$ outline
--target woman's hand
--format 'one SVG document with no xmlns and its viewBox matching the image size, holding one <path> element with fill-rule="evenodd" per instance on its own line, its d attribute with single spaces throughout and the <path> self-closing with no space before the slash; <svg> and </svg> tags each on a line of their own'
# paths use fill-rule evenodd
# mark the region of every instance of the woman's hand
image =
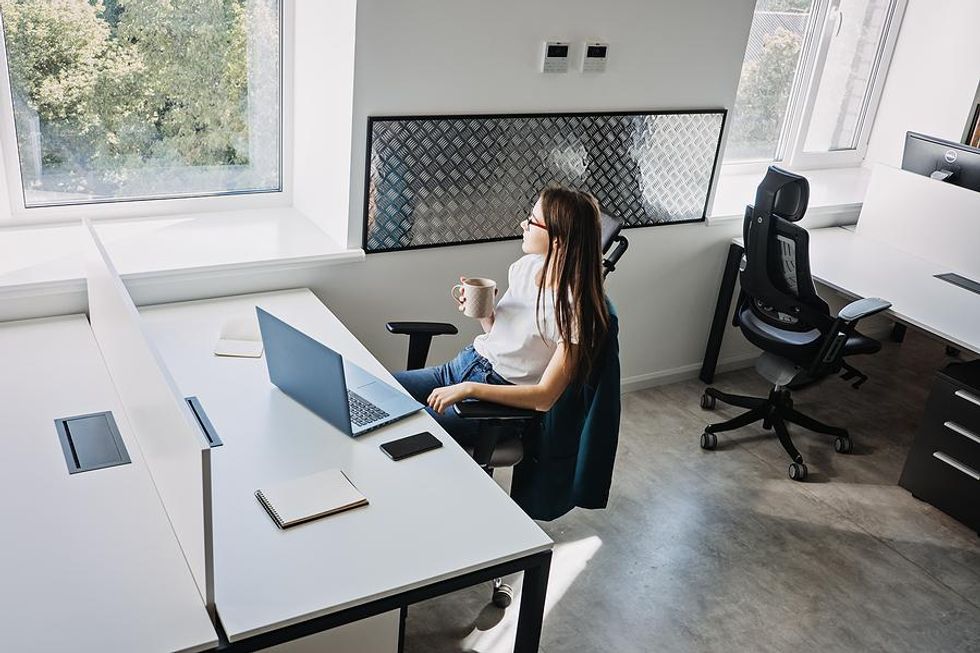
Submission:
<svg viewBox="0 0 980 653">
<path fill-rule="evenodd" d="M 427 400 L 427 404 L 438 413 L 443 414 L 453 405 L 457 403 L 473 396 L 472 385 L 470 382 L 464 382 L 453 385 L 435 388 L 431 393 Z"/>
</svg>

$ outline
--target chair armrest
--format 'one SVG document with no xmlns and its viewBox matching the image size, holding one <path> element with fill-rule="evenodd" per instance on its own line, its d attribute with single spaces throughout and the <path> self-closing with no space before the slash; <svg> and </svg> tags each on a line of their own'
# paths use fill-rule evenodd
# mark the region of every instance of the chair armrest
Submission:
<svg viewBox="0 0 980 653">
<path fill-rule="evenodd" d="M 456 415 L 464 419 L 492 419 L 515 420 L 525 420 L 532 419 L 542 414 L 535 410 L 518 408 L 490 402 L 477 400 L 467 400 L 454 404 L 453 409 Z"/>
<path fill-rule="evenodd" d="M 840 310 L 837 317 L 826 334 L 818 354 L 814 359 L 807 372 L 811 377 L 816 378 L 825 375 L 827 370 L 835 372 L 840 368 L 843 361 L 842 353 L 847 340 L 855 330 L 856 323 L 863 318 L 879 313 L 891 307 L 891 302 L 878 298 L 864 298 L 850 303 Z"/>
<path fill-rule="evenodd" d="M 866 298 L 854 301 L 842 308 L 838 314 L 839 319 L 848 324 L 852 324 L 862 319 L 886 310 L 891 307 L 891 303 L 885 300 L 878 298 Z"/>
<path fill-rule="evenodd" d="M 406 321 L 386 322 L 386 327 L 389 332 L 393 334 L 399 334 L 414 335 L 416 334 L 434 336 L 435 335 L 454 335 L 458 333 L 458 329 L 454 325 L 447 323 Z"/>
<path fill-rule="evenodd" d="M 451 323 L 398 321 L 385 323 L 387 330 L 393 334 L 403 334 L 409 336 L 409 348 L 406 369 L 412 370 L 424 367 L 433 336 L 446 335 L 454 335 L 458 333 L 457 328 Z"/>
</svg>

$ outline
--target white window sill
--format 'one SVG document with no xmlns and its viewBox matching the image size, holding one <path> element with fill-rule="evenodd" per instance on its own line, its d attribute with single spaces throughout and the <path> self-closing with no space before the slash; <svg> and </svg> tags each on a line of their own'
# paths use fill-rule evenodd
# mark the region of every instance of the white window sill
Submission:
<svg viewBox="0 0 980 653">
<path fill-rule="evenodd" d="M 59 288 L 80 287 L 84 290 L 85 273 L 80 254 L 85 231 L 80 224 L 67 225 L 49 225 L 34 227 L 15 227 L 0 229 L 0 288 L 8 292 L 26 292 L 33 288 L 38 292 Z"/>
<path fill-rule="evenodd" d="M 824 226 L 816 222 L 836 221 L 837 217 L 845 220 L 856 219 L 865 195 L 870 177 L 870 170 L 862 167 L 816 169 L 799 171 L 810 183 L 810 195 L 807 214 L 815 220 L 803 219 L 806 226 Z M 708 225 L 725 224 L 743 219 L 745 207 L 754 203 L 756 190 L 765 172 L 754 174 L 725 174 L 724 169 L 719 178 L 711 211 L 707 220 Z"/>
<path fill-rule="evenodd" d="M 96 223 L 95 228 L 120 276 L 125 279 L 179 273 L 188 273 L 247 267 L 264 267 L 302 263 L 337 263 L 364 260 L 363 250 L 343 248 L 328 237 L 312 222 L 301 213 L 292 208 L 276 208 L 187 215 L 162 218 L 104 222 Z"/>
<path fill-rule="evenodd" d="M 95 227 L 121 277 L 131 286 L 157 286 L 170 283 L 186 284 L 235 275 L 241 277 L 293 270 L 306 269 L 364 260 L 364 250 L 345 248 L 334 242 L 303 214 L 291 208 L 268 208 L 216 213 L 193 214 L 95 223 Z M 52 299 L 85 292 L 85 274 L 82 247 L 88 234 L 80 224 L 0 228 L 0 305 L 6 300 L 28 301 L 46 296 Z M 0 320 L 35 316 L 30 309 L 0 312 Z M 78 310 L 78 299 L 66 303 L 65 309 Z M 49 315 L 54 308 L 49 306 L 41 311 Z"/>
</svg>

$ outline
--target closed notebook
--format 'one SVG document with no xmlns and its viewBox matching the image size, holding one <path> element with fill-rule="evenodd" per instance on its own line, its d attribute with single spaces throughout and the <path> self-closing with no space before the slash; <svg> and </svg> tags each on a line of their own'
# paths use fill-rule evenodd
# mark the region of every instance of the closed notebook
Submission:
<svg viewBox="0 0 980 653">
<path fill-rule="evenodd" d="M 256 491 L 255 496 L 270 515 L 280 529 L 367 504 L 367 500 L 353 485 L 344 473 L 338 469 L 331 469 L 287 481 Z"/>
</svg>

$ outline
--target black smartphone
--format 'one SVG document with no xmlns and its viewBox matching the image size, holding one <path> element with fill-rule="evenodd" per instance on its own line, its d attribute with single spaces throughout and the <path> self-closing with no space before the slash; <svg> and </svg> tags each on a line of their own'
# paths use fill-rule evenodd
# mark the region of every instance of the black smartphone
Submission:
<svg viewBox="0 0 980 653">
<path fill-rule="evenodd" d="M 380 447 L 389 457 L 396 461 L 430 450 L 442 447 L 442 442 L 429 432 L 423 432 L 409 436 L 381 444 Z"/>
</svg>

